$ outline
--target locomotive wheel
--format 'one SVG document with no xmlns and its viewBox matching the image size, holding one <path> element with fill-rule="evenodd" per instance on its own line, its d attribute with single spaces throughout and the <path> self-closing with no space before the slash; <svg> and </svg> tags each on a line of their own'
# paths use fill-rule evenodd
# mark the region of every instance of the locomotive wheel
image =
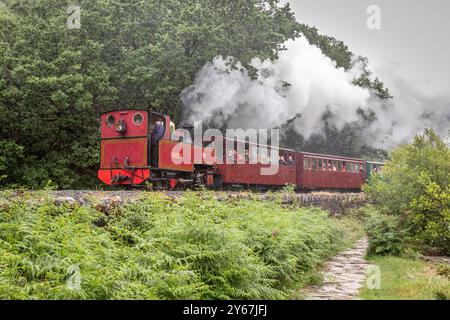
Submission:
<svg viewBox="0 0 450 320">
<path fill-rule="evenodd" d="M 194 181 L 193 185 L 194 189 L 199 189 L 203 187 L 206 187 L 206 179 L 205 174 L 202 174 L 197 172 L 197 173 L 194 174 Z"/>
</svg>

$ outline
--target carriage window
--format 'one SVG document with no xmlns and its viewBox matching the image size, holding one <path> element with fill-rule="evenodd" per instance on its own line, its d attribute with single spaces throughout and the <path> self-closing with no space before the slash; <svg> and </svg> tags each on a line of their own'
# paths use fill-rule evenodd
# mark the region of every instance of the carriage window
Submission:
<svg viewBox="0 0 450 320">
<path fill-rule="evenodd" d="M 316 170 L 317 170 L 317 159 L 313 159 L 313 169 Z"/>
<path fill-rule="evenodd" d="M 249 145 L 248 148 L 248 163 L 253 164 L 256 162 L 257 164 L 258 162 L 258 151 L 257 147 L 253 145 Z"/>
<path fill-rule="evenodd" d="M 321 170 L 322 168 L 322 159 L 319 159 L 318 162 L 318 169 Z"/>
<path fill-rule="evenodd" d="M 332 171 L 336 172 L 338 169 L 338 161 L 334 160 L 336 161 L 333 161 L 332 167 Z"/>
<path fill-rule="evenodd" d="M 311 169 L 311 160 L 312 159 L 308 158 L 308 164 L 307 168 L 310 169 Z"/>
<path fill-rule="evenodd" d="M 287 154 L 283 153 L 280 153 L 279 156 L 279 165 L 288 165 L 287 160 Z"/>
<path fill-rule="evenodd" d="M 269 164 L 271 163 L 270 150 L 270 149 L 264 147 L 260 147 L 259 153 L 260 161 L 261 164 Z"/>
<path fill-rule="evenodd" d="M 287 157 L 286 161 L 287 160 L 288 167 L 289 166 L 294 166 L 295 164 L 294 155 L 288 154 Z"/>
<path fill-rule="evenodd" d="M 364 173 L 365 171 L 363 163 L 359 163 L 359 172 Z"/>
</svg>

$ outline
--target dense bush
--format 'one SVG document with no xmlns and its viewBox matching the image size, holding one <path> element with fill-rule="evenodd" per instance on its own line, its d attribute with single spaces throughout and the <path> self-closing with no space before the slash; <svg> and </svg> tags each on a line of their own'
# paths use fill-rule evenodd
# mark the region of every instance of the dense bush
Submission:
<svg viewBox="0 0 450 320">
<path fill-rule="evenodd" d="M 377 207 L 384 213 L 396 215 L 403 221 L 407 234 L 415 245 L 421 246 L 424 251 L 431 251 L 450 255 L 450 148 L 433 130 L 426 130 L 424 135 L 417 136 L 411 144 L 406 144 L 392 152 L 390 161 L 386 164 L 382 175 L 374 176 L 364 190 Z"/>
<path fill-rule="evenodd" d="M 365 227 L 369 242 L 368 254 L 389 255 L 397 255 L 401 254 L 404 248 L 404 233 L 401 228 L 399 222 L 399 218 L 395 216 L 391 216 L 379 213 L 377 210 L 371 207 L 367 207 L 365 210 L 367 214 Z"/>
<path fill-rule="evenodd" d="M 23 149 L 24 148 L 11 141 L 0 140 L 0 184 L 10 184 L 18 181 L 18 169 L 21 165 L 21 160 L 24 158 Z"/>
<path fill-rule="evenodd" d="M 149 194 L 145 199 L 123 206 L 106 215 L 90 207 L 70 206 L 57 206 L 46 195 L 15 197 L 0 202 L 0 299 L 229 299 L 233 298 L 254 299 L 278 299 L 287 297 L 289 289 L 303 284 L 318 264 L 343 246 L 348 235 L 343 227 L 324 212 L 316 209 L 289 209 L 281 207 L 277 202 L 237 201 L 233 203 L 217 201 L 207 194 L 198 195 L 191 193 L 176 201 L 156 194 Z M 80 288 L 68 288 L 68 283 L 76 282 L 73 273 L 80 269 Z M 1 194 L 0 198 L 8 198 L 7 194 Z"/>
</svg>

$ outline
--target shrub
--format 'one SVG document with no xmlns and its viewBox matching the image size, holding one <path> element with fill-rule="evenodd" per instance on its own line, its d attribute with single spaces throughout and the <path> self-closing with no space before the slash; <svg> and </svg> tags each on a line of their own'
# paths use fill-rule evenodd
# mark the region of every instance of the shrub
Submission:
<svg viewBox="0 0 450 320">
<path fill-rule="evenodd" d="M 367 195 L 382 212 L 396 215 L 402 218 L 408 230 L 407 234 L 415 246 L 421 246 L 423 251 L 431 251 L 450 255 L 450 148 L 433 130 L 425 130 L 424 135 L 416 137 L 412 143 L 403 145 L 392 152 L 390 161 L 386 164 L 382 175 L 376 176 L 363 188 Z"/>
<path fill-rule="evenodd" d="M 437 265 L 436 271 L 438 275 L 446 277 L 450 279 L 450 266 L 448 264 L 442 263 Z"/>
<path fill-rule="evenodd" d="M 450 300 L 450 289 L 447 287 L 437 286 L 437 287 L 433 289 L 433 294 L 436 300 Z"/>
<path fill-rule="evenodd" d="M 400 230 L 398 217 L 381 214 L 375 210 L 371 209 L 369 212 L 365 225 L 366 232 L 369 240 L 369 246 L 368 253 L 383 255 L 398 255 L 402 253 L 404 247 L 403 238 L 403 234 Z"/>
</svg>

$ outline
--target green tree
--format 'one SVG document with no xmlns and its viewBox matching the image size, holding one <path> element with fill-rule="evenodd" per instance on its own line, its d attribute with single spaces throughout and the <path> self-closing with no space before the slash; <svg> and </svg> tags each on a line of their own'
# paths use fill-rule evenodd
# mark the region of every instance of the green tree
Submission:
<svg viewBox="0 0 450 320">
<path fill-rule="evenodd" d="M 383 83 L 377 78 L 371 80 L 372 73 L 368 67 L 368 57 L 358 56 L 351 52 L 345 43 L 330 36 L 320 34 L 317 28 L 309 26 L 301 23 L 300 28 L 301 33 L 307 38 L 310 43 L 320 48 L 322 52 L 336 62 L 336 66 L 339 68 L 343 68 L 347 70 L 351 69 L 355 64 L 360 64 L 363 71 L 363 73 L 359 78 L 355 80 L 355 84 L 363 87 L 372 89 L 378 97 L 386 99 L 392 98 L 387 88 L 385 88 Z"/>
<path fill-rule="evenodd" d="M 413 242 L 419 245 L 436 249 L 446 254 L 450 254 L 450 148 L 432 129 L 426 129 L 423 135 L 418 135 L 411 144 L 405 144 L 392 152 L 390 161 L 386 164 L 382 175 L 375 176 L 363 189 L 383 212 L 400 216 Z"/>
<path fill-rule="evenodd" d="M 180 119 L 182 110 L 178 94 L 192 82 L 196 74 L 205 63 L 217 55 L 232 56 L 246 65 L 254 57 L 274 59 L 286 40 L 298 36 L 299 27 L 289 6 L 280 6 L 279 1 L 243 0 L 148 0 L 144 1 L 78 0 L 81 11 L 81 29 L 69 29 L 66 24 L 69 16 L 66 11 L 73 1 L 49 0 L 22 1 L 8 0 L 0 13 L 0 132 L 1 140 L 18 147 L 25 157 L 18 167 L 0 169 L 4 171 L 15 170 L 3 184 L 13 182 L 35 187 L 43 186 L 49 179 L 61 187 L 85 187 L 96 183 L 95 172 L 98 162 L 98 113 L 109 109 L 139 107 L 144 108 L 152 107 Z"/>
</svg>

